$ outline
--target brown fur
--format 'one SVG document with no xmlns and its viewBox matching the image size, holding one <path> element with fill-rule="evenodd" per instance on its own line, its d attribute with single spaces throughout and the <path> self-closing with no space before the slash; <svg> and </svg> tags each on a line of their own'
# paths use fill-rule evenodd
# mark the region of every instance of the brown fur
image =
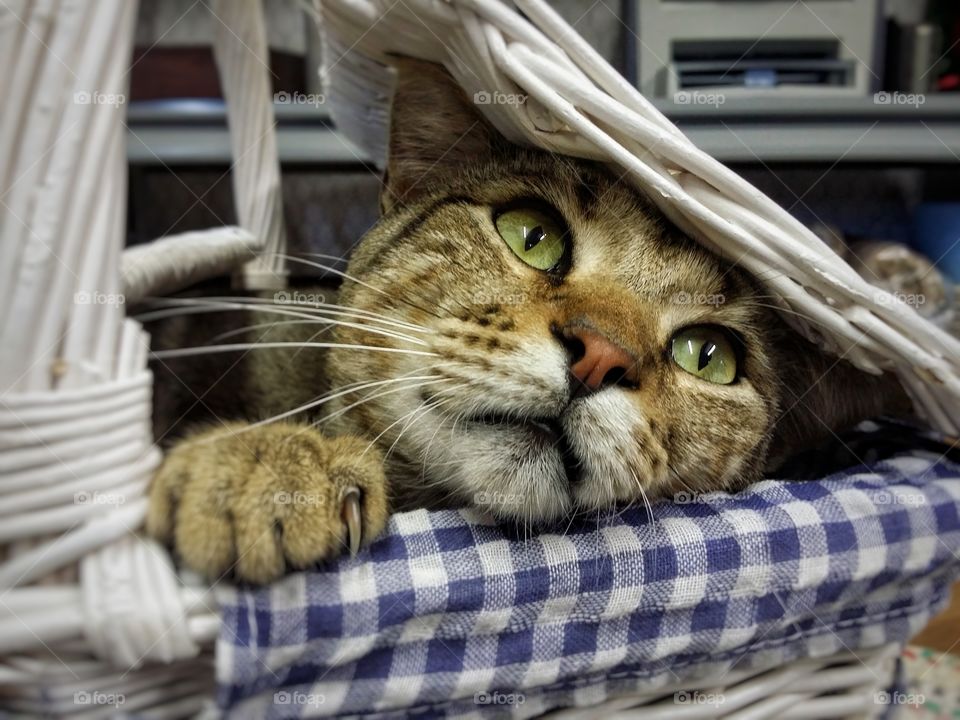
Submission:
<svg viewBox="0 0 960 720">
<path fill-rule="evenodd" d="M 322 333 L 340 343 L 424 351 L 434 356 L 342 349 L 289 351 L 255 350 L 207 394 L 210 416 L 261 419 L 315 398 L 327 390 L 366 380 L 430 376 L 430 384 L 398 384 L 348 394 L 318 409 L 320 418 L 343 411 L 323 426 L 327 436 L 303 425 L 268 425 L 237 434 L 237 426 L 210 431 L 173 451 L 153 484 L 150 530 L 173 542 L 189 565 L 208 573 L 221 573 L 234 562 L 238 576 L 263 581 L 339 552 L 340 518 L 327 507 L 294 520 L 270 504 L 271 491 L 307 487 L 332 499 L 343 489 L 331 472 L 331 462 L 356 462 L 366 494 L 364 520 L 372 535 L 383 526 L 387 510 L 382 467 L 370 458 L 384 456 L 393 509 L 471 504 L 490 508 L 496 515 L 530 523 L 551 522 L 577 510 L 596 510 L 653 497 L 739 487 L 760 477 L 792 452 L 809 447 L 862 419 L 889 410 L 904 411 L 906 400 L 895 381 L 858 372 L 844 361 L 828 357 L 785 325 L 768 305 L 771 301 L 745 273 L 682 235 L 641 194 L 603 165 L 507 145 L 476 111 L 443 71 L 423 63 L 401 60 L 382 221 L 365 236 L 351 259 L 339 302 L 346 308 L 375 312 L 421 328 L 408 332 L 423 344 L 338 326 Z M 493 210 L 528 197 L 557 209 L 572 233 L 572 263 L 564 277 L 552 276 L 522 264 L 502 241 L 492 223 Z M 568 353 L 557 331 L 588 326 L 612 339 L 637 360 L 638 388 L 610 387 L 572 400 Z M 743 341 L 739 380 L 731 385 L 712 384 L 684 372 L 669 357 L 670 339 L 678 329 L 697 324 L 723 325 Z M 167 415 L 179 415 L 210 385 L 212 369 L 182 361 L 172 371 L 186 379 L 192 393 L 174 392 L 161 400 Z M 546 418 L 562 427 L 563 453 L 536 440 L 523 421 Z M 274 338 L 310 338 L 316 325 L 278 325 L 268 332 Z M 521 424 L 478 422 L 478 416 L 495 414 Z M 681 299 L 722 296 L 723 302 L 682 302 Z M 283 523 L 282 535 L 267 532 L 273 522 Z M 210 443 L 210 432 L 228 437 Z"/>
</svg>

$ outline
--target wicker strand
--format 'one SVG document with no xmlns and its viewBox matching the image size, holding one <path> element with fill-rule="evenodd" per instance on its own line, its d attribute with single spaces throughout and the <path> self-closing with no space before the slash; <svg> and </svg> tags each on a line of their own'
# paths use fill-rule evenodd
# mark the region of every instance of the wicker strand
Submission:
<svg viewBox="0 0 960 720">
<path fill-rule="evenodd" d="M 272 288 L 285 286 L 285 272 L 282 256 L 286 251 L 286 234 L 284 225 L 279 162 L 277 154 L 269 53 L 260 0 L 215 0 L 211 5 L 214 21 L 214 52 L 226 101 L 234 166 L 232 172 L 235 203 L 241 226 L 262 244 L 263 255 L 246 266 L 241 279 L 245 286 L 253 288 Z"/>
<path fill-rule="evenodd" d="M 0 118 L 0 273 L 6 280 L 0 290 L 0 522 L 0 592 L 0 669 L 5 697 L 18 693 L 5 686 L 28 655 L 71 657 L 70 673 L 89 667 L 102 688 L 125 686 L 115 667 L 127 672 L 142 662 L 191 658 L 213 639 L 218 619 L 201 592 L 181 585 L 164 550 L 135 536 L 146 512 L 146 487 L 161 458 L 151 434 L 151 375 L 146 369 L 148 338 L 138 323 L 125 318 L 119 259 L 125 239 L 126 175 L 124 109 L 136 4 L 127 0 L 28 0 L 0 4 L 0 56 L 15 56 L 0 81 L 13 105 Z M 232 250 L 208 255 L 233 259 L 250 246 L 249 234 L 228 230 Z M 164 278 L 164 262 L 155 260 L 140 279 L 147 290 Z M 138 703 L 157 689 L 152 677 L 136 674 Z M 207 694 L 211 685 L 209 676 L 190 680 Z M 176 697 L 199 707 L 197 690 Z"/>
</svg>

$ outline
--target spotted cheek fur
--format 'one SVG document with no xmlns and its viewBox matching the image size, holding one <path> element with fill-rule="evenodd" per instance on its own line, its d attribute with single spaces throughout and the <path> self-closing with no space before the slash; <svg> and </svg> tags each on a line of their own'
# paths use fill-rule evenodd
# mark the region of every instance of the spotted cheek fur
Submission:
<svg viewBox="0 0 960 720">
<path fill-rule="evenodd" d="M 566 356 L 549 332 L 546 309 L 532 303 L 522 308 L 488 304 L 470 308 L 459 316 L 440 323 L 430 347 L 438 356 L 435 372 L 458 386 L 457 398 L 451 398 L 452 406 L 463 413 L 472 415 L 494 410 L 501 414 L 519 417 L 558 414 L 567 401 Z"/>
<path fill-rule="evenodd" d="M 674 408 L 665 440 L 670 472 L 663 493 L 669 496 L 678 493 L 701 493 L 723 488 L 740 487 L 759 478 L 770 435 L 771 420 L 768 403 L 748 384 L 716 387 L 700 382 L 698 392 L 672 392 Z"/>
</svg>

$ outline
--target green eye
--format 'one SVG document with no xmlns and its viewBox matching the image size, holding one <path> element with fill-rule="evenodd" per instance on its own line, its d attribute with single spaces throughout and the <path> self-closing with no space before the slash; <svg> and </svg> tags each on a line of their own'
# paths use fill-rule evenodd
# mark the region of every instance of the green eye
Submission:
<svg viewBox="0 0 960 720">
<path fill-rule="evenodd" d="M 527 264 L 539 270 L 547 271 L 556 267 L 564 257 L 567 240 L 566 231 L 563 225 L 548 213 L 532 208 L 519 208 L 500 213 L 495 220 L 496 228 L 503 239 L 517 257 Z"/>
<path fill-rule="evenodd" d="M 673 337 L 671 349 L 673 360 L 684 370 L 700 378 L 716 384 L 731 384 L 737 377 L 737 359 L 733 346 L 727 335 L 720 328 L 708 326 L 695 326 L 681 330 Z"/>
</svg>

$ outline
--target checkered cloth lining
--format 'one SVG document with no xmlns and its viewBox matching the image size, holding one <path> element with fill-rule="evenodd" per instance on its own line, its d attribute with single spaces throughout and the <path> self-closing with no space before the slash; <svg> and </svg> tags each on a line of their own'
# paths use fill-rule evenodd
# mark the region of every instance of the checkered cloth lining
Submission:
<svg viewBox="0 0 960 720">
<path fill-rule="evenodd" d="M 716 493 L 685 503 L 655 503 L 652 521 L 641 508 L 598 523 L 573 524 L 564 534 L 547 534 L 525 539 L 471 511 L 412 512 L 393 516 L 388 532 L 355 560 L 346 559 L 258 590 L 220 588 L 223 622 L 217 650 L 219 703 L 235 717 L 273 718 L 349 714 L 377 717 L 490 716 L 531 717 L 552 708 L 591 705 L 621 694 L 720 679 L 733 668 L 771 667 L 801 656 L 817 656 L 908 639 L 944 603 L 950 583 L 960 572 L 960 466 L 934 452 L 917 449 L 815 481 L 763 481 L 737 494 Z"/>
</svg>

